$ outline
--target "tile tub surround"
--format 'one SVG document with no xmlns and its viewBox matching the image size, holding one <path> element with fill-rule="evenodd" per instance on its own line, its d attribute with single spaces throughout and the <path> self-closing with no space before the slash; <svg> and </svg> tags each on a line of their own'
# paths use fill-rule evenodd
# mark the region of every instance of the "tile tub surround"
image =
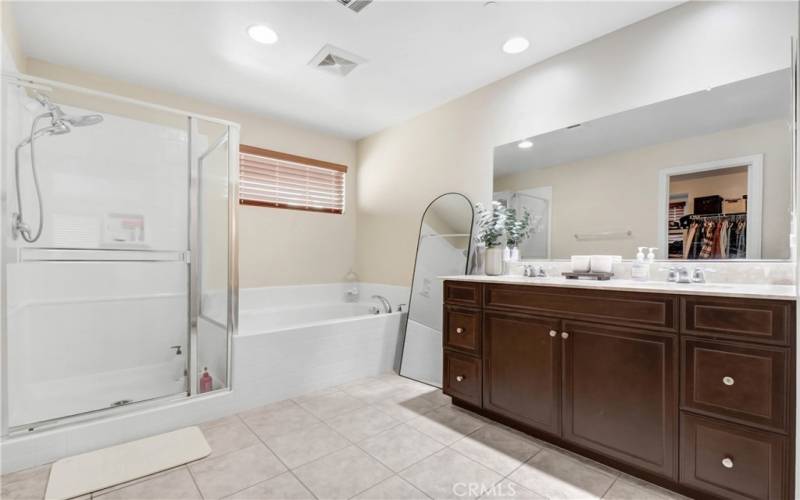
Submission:
<svg viewBox="0 0 800 500">
<path fill-rule="evenodd" d="M 602 498 L 672 499 L 685 498 L 452 406 L 440 390 L 391 374 L 365 378 L 204 423 L 200 426 L 212 447 L 212 456 L 189 464 L 84 496 L 106 500 L 189 499 L 297 499 L 356 498 L 360 499 L 497 498 L 533 499 Z M 2 476 L 2 499 L 42 499 L 49 472 L 49 465 Z M 345 422 L 372 422 L 353 431 L 358 425 L 347 426 Z M 403 407 L 407 412 L 391 411 L 395 407 Z"/>
</svg>

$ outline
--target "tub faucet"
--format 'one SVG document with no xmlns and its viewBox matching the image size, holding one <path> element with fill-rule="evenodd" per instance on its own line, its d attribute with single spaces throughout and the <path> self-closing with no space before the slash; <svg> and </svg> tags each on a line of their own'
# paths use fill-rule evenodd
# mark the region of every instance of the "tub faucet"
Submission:
<svg viewBox="0 0 800 500">
<path fill-rule="evenodd" d="M 390 302 L 384 297 L 380 295 L 373 295 L 372 298 L 380 301 L 384 309 L 385 314 L 386 313 L 392 313 L 392 308 Z"/>
</svg>

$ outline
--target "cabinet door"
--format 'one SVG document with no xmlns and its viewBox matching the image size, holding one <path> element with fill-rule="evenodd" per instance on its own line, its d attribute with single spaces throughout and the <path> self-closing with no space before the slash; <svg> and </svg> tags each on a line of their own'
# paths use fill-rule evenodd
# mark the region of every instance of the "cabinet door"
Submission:
<svg viewBox="0 0 800 500">
<path fill-rule="evenodd" d="M 564 332 L 568 335 L 563 339 L 564 365 L 564 438 L 582 446 L 666 477 L 676 478 L 677 414 L 678 402 L 677 357 L 677 337 L 671 334 L 576 322 L 564 322 Z"/>
<path fill-rule="evenodd" d="M 527 315 L 484 312 L 483 344 L 484 352 L 484 408 L 534 428 L 558 435 L 561 427 L 560 403 L 561 383 L 561 341 L 558 320 Z"/>
</svg>

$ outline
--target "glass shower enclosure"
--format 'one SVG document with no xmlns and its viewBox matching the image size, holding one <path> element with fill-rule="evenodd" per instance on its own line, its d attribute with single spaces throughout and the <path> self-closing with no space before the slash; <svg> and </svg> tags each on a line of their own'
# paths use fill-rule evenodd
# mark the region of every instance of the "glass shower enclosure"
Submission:
<svg viewBox="0 0 800 500">
<path fill-rule="evenodd" d="M 3 75 L 2 270 L 2 361 L 3 435 L 170 401 L 229 387 L 231 335 L 236 331 L 238 280 L 235 222 L 238 169 L 238 124 L 25 75 Z"/>
</svg>

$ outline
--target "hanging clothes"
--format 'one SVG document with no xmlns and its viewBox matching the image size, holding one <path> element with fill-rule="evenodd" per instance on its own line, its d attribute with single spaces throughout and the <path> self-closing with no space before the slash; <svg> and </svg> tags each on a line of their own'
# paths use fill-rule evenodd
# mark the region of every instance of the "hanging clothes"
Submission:
<svg viewBox="0 0 800 500">
<path fill-rule="evenodd" d="M 683 259 L 689 259 L 689 256 L 692 252 L 693 243 L 695 239 L 697 232 L 699 226 L 697 222 L 691 222 L 687 227 L 688 229 L 684 232 L 683 255 Z"/>
<path fill-rule="evenodd" d="M 729 243 L 729 229 L 730 223 L 727 219 L 721 221 L 721 226 L 719 230 L 719 258 L 723 259 L 727 259 L 729 254 L 728 241 Z"/>
<path fill-rule="evenodd" d="M 714 246 L 715 242 L 714 238 L 716 226 L 716 223 L 712 221 L 704 221 L 701 231 L 702 241 L 702 246 L 697 259 L 709 259 L 713 257 L 714 253 Z"/>
<path fill-rule="evenodd" d="M 733 214 L 731 215 L 716 215 L 712 216 L 692 215 L 682 221 L 687 224 L 684 231 L 683 248 L 683 259 L 742 259 L 746 257 L 746 230 L 747 226 L 745 214 Z"/>
</svg>

